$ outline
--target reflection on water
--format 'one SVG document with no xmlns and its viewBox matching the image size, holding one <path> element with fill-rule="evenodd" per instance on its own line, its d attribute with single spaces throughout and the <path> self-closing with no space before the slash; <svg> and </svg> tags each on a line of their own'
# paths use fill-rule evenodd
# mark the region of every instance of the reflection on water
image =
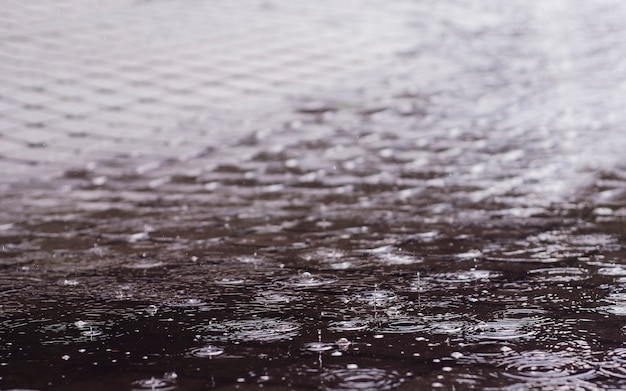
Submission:
<svg viewBox="0 0 626 391">
<path fill-rule="evenodd" d="M 77 389 L 110 389 L 157 390 L 234 389 L 406 390 L 411 389 L 620 389 L 626 378 L 626 191 L 626 179 L 622 159 L 624 118 L 623 81 L 612 70 L 626 67 L 618 48 L 626 37 L 622 21 L 626 8 L 615 0 L 558 8 L 566 2 L 519 2 L 405 2 L 420 37 L 414 52 L 398 53 L 391 76 L 356 91 L 331 92 L 334 99 L 317 100 L 301 95 L 288 102 L 293 122 L 280 123 L 191 158 L 165 160 L 142 172 L 124 172 L 122 158 L 97 165 L 83 176 L 70 175 L 47 184 L 0 187 L 3 205 L 0 215 L 0 388 Z"/>
</svg>

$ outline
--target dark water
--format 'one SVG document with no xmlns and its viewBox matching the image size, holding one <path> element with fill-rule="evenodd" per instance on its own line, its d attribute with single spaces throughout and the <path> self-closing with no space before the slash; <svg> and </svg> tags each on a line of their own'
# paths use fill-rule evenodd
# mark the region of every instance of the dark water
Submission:
<svg viewBox="0 0 626 391">
<path fill-rule="evenodd" d="M 466 42 L 476 46 L 458 70 L 446 70 L 437 83 L 427 84 L 414 67 L 424 58 L 415 53 L 399 53 L 392 76 L 374 78 L 369 88 L 295 97 L 286 108 L 293 118 L 220 145 L 206 141 L 206 153 L 184 159 L 166 159 L 147 170 L 128 170 L 124 154 L 70 171 L 53 182 L 17 184 L 3 188 L 0 234 L 0 379 L 1 389 L 91 390 L 306 389 L 338 390 L 489 389 L 499 390 L 620 389 L 626 386 L 626 200 L 620 91 L 607 87 L 624 81 L 614 70 L 623 60 L 604 54 L 578 55 L 568 34 L 545 27 L 539 15 L 507 14 L 509 24 L 475 32 L 472 26 L 453 25 L 437 47 L 444 53 L 463 52 Z M 609 46 L 604 25 L 576 31 L 583 48 Z M 550 38 L 570 51 L 547 50 L 535 44 Z M 582 15 L 562 17 L 571 24 L 589 27 Z M 610 22 L 611 9 L 599 7 L 592 10 Z M 574 59 L 565 72 L 558 71 L 568 58 Z"/>
</svg>

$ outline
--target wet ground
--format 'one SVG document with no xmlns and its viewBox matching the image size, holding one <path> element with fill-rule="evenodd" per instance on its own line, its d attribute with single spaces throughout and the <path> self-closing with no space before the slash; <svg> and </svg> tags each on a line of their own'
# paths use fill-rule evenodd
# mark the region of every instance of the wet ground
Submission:
<svg viewBox="0 0 626 391">
<path fill-rule="evenodd" d="M 0 268 L 0 389 L 83 390 L 320 389 L 324 390 L 503 389 L 620 389 L 626 386 L 626 167 L 623 160 L 626 89 L 624 47 L 626 6 L 615 0 L 576 5 L 557 0 L 540 3 L 480 1 L 465 4 L 454 1 L 328 4 L 306 7 L 280 2 L 248 2 L 236 9 L 224 2 L 196 2 L 183 8 L 166 1 L 112 2 L 94 13 L 67 2 L 61 19 L 3 31 L 3 68 L 1 157 Z M 43 3 L 22 11 L 18 9 L 3 21 L 45 19 L 53 9 Z M 86 23 L 106 12 L 111 41 L 99 37 L 102 25 Z M 95 39 L 108 63 L 94 60 L 88 49 Z M 69 65 L 85 70 L 71 82 L 63 75 Z M 124 104 L 132 89 L 147 95 Z M 275 64 L 260 72 L 260 59 Z"/>
</svg>

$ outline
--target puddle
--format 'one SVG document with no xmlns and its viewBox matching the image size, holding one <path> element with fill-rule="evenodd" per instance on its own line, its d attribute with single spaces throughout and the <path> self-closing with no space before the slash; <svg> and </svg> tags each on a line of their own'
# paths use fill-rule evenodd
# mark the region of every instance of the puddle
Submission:
<svg viewBox="0 0 626 391">
<path fill-rule="evenodd" d="M 98 141 L 85 150 L 68 145 L 75 166 L 62 177 L 0 186 L 0 389 L 95 389 L 103 378 L 119 379 L 124 385 L 104 383 L 101 388 L 146 390 L 245 389 L 391 390 L 428 389 L 619 389 L 626 378 L 626 174 L 623 163 L 624 83 L 621 45 L 626 7 L 616 0 L 569 5 L 565 2 L 405 1 L 366 4 L 367 19 L 379 20 L 377 7 L 396 7 L 391 18 L 415 33 L 391 39 L 415 48 L 398 51 L 372 74 L 361 74 L 362 55 L 329 56 L 324 44 L 343 46 L 352 24 L 364 21 L 327 13 L 332 1 L 302 5 L 279 0 L 262 4 L 254 0 L 245 17 L 253 21 L 249 33 L 277 46 L 270 52 L 246 44 L 246 63 L 260 66 L 246 71 L 232 57 L 231 47 L 244 38 L 239 32 L 221 37 L 223 49 L 213 51 L 221 66 L 207 66 L 197 78 L 198 89 L 225 84 L 228 96 L 202 96 L 203 117 L 177 121 L 180 141 L 165 140 L 166 130 L 135 128 L 132 114 L 121 107 L 77 125 L 89 137 L 103 123 L 112 123 L 109 148 L 120 153 L 100 160 Z M 193 90 L 175 88 L 178 76 L 209 60 L 205 51 L 194 50 L 197 31 L 188 30 L 183 46 L 165 43 L 154 50 L 178 49 L 169 62 L 150 61 L 168 71 L 158 80 L 148 80 L 153 67 L 129 69 L 147 80 L 126 85 L 130 97 L 154 89 L 174 113 L 187 110 Z M 284 110 L 262 120 L 239 107 L 243 94 L 259 106 L 269 94 L 253 81 L 273 67 L 283 76 L 264 82 L 285 94 Z M 207 14 L 195 12 L 201 1 L 180 8 L 172 2 L 137 2 L 147 13 L 163 21 L 175 9 L 201 21 Z M 323 20 L 328 30 L 301 37 L 310 25 L 270 22 L 280 9 L 299 16 L 301 6 L 312 20 Z M 313 76 L 353 68 L 360 76 L 323 91 Z M 19 98 L 0 97 L 0 112 L 29 111 L 35 117 L 53 115 L 58 109 L 9 108 Z M 283 35 L 290 43 L 280 44 L 269 26 L 298 26 L 298 34 Z M 11 39 L 12 58 L 38 39 Z M 236 125 L 218 120 L 217 104 L 235 112 Z M 3 135 L 5 141 L 47 132 L 46 126 L 30 126 L 24 136 Z M 55 155 L 54 141 L 33 151 L 47 159 Z M 136 26 L 136 34 L 150 30 L 148 44 L 161 36 L 156 28 Z M 230 82 L 212 74 L 223 68 L 237 73 Z M 223 15 L 224 23 L 205 33 L 221 35 L 231 20 Z M 298 79 L 311 87 L 290 89 L 286 79 Z M 233 141 L 217 133 L 249 132 Z M 378 54 L 377 45 L 361 45 L 360 50 Z M 314 57 L 331 61 L 318 70 Z M 181 151 L 190 143 L 202 153 Z M 0 161 L 9 164 L 10 144 Z M 84 70 L 96 83 L 100 73 Z"/>
</svg>

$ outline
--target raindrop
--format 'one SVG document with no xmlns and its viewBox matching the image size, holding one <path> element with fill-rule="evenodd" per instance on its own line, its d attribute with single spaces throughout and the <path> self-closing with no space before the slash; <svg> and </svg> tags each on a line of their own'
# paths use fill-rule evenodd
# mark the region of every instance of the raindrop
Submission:
<svg viewBox="0 0 626 391">
<path fill-rule="evenodd" d="M 506 369 L 505 376 L 521 380 L 546 381 L 551 381 L 555 379 L 562 380 L 586 379 L 594 376 L 595 372 L 595 365 L 589 362 L 583 357 L 579 356 L 575 351 L 561 351 L 555 352 L 540 350 L 531 350 L 514 354 L 510 354 L 502 359 L 500 365 Z"/>
</svg>

